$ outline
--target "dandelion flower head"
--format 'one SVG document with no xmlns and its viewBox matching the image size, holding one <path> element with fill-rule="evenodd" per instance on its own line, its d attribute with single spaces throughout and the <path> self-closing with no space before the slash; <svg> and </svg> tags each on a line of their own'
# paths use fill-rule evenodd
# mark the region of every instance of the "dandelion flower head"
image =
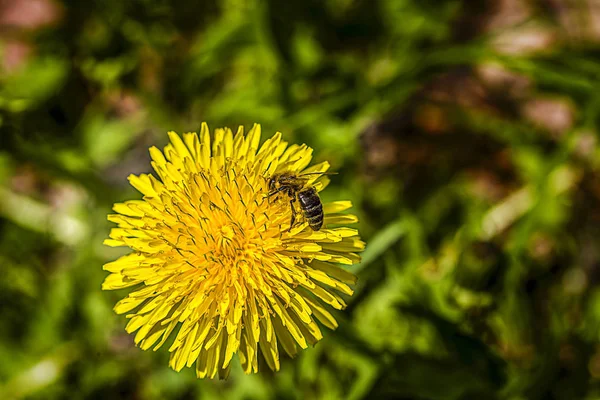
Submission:
<svg viewBox="0 0 600 400">
<path fill-rule="evenodd" d="M 351 296 L 356 277 L 339 265 L 359 263 L 358 252 L 365 248 L 356 230 L 343 226 L 357 222 L 356 216 L 341 212 L 351 207 L 350 201 L 338 201 L 324 204 L 324 224 L 322 229 L 314 232 L 305 220 L 290 226 L 292 211 L 289 197 L 285 193 L 269 196 L 269 179 L 280 172 L 306 174 L 306 183 L 321 192 L 330 180 L 318 172 L 328 171 L 327 161 L 310 167 L 312 149 L 305 145 L 287 145 L 279 132 L 259 146 L 262 129 L 257 124 L 246 134 L 241 126 L 235 135 L 230 129 L 217 129 L 211 137 L 207 124 L 202 124 L 201 133 L 169 134 L 170 142 L 162 151 L 152 146 L 150 153 L 157 177 L 150 174 L 131 175 L 128 180 L 143 195 L 143 199 L 116 203 L 108 219 L 117 224 L 104 244 L 130 247 L 132 252 L 103 266 L 109 273 L 102 286 L 105 291 L 132 287 L 130 294 L 115 305 L 115 311 L 130 318 L 125 330 L 135 334 L 135 342 L 140 348 L 157 350 L 170 338 L 170 366 L 177 371 L 195 364 L 198 378 L 227 377 L 236 353 L 246 374 L 257 372 L 259 349 L 271 370 L 280 369 L 280 350 L 293 357 L 299 349 L 317 343 L 323 337 L 319 324 L 334 330 L 338 323 L 324 305 L 340 310 L 346 306 L 341 294 Z"/>
</svg>

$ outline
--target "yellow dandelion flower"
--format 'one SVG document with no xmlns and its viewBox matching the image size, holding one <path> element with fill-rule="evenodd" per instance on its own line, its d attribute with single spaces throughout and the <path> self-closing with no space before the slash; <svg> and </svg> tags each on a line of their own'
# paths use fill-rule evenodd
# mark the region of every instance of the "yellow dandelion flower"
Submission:
<svg viewBox="0 0 600 400">
<path fill-rule="evenodd" d="M 351 296 L 356 277 L 338 265 L 360 262 L 357 253 L 365 248 L 356 231 L 343 225 L 357 222 L 356 216 L 340 212 L 352 207 L 348 200 L 324 204 L 324 226 L 318 230 L 312 230 L 305 217 L 291 226 L 292 209 L 288 193 L 281 191 L 274 195 L 269 182 L 274 175 L 284 173 L 305 174 L 305 184 L 321 191 L 329 181 L 322 173 L 330 167 L 326 161 L 308 168 L 313 150 L 305 145 L 288 145 L 278 132 L 259 148 L 261 129 L 256 124 L 246 136 L 241 126 L 235 135 L 228 129 L 217 129 L 211 139 L 207 125 L 202 123 L 200 135 L 169 133 L 170 142 L 162 152 L 154 146 L 150 150 L 152 165 L 158 176 L 149 175 L 129 176 L 130 183 L 143 194 L 143 199 L 116 203 L 108 219 L 119 226 L 112 229 L 106 245 L 131 247 L 131 253 L 103 266 L 110 274 L 101 286 L 106 290 L 136 287 L 127 297 L 118 302 L 114 309 L 119 314 L 128 313 L 127 333 L 135 333 L 135 343 L 144 350 L 160 348 L 178 327 L 170 349 L 170 366 L 177 371 L 196 363 L 197 377 L 228 377 L 233 355 L 237 353 L 245 373 L 257 372 L 259 348 L 271 370 L 279 370 L 279 347 L 290 356 L 320 340 L 322 334 L 317 321 L 332 330 L 338 323 L 322 303 L 341 310 L 346 306 L 339 293 Z"/>
</svg>

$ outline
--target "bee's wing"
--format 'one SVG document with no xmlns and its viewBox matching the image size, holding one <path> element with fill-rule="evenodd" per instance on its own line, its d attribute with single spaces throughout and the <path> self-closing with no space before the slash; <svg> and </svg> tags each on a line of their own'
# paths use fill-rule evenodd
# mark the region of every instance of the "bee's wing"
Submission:
<svg viewBox="0 0 600 400">
<path fill-rule="evenodd" d="M 306 168 L 303 172 L 299 173 L 299 175 L 324 175 L 333 174 L 330 172 L 331 173 L 324 172 L 326 171 L 330 168 L 330 164 L 326 161 L 323 162 L 319 163 L 318 163 Z"/>
<path fill-rule="evenodd" d="M 310 172 L 308 173 L 300 174 L 299 177 L 304 181 L 304 185 L 310 186 L 314 185 L 317 191 L 322 190 L 329 182 L 329 177 L 322 178 L 323 176 L 328 175 L 334 175 L 338 173 L 332 172 Z"/>
<path fill-rule="evenodd" d="M 330 182 L 330 179 L 326 177 L 319 179 L 317 183 L 317 181 L 313 182 L 312 186 L 319 192 L 323 190 L 326 186 L 327 187 Z"/>
</svg>

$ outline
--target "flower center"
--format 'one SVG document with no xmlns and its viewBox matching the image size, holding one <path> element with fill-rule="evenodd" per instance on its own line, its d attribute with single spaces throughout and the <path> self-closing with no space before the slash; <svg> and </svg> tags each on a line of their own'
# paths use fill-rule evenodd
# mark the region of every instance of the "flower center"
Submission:
<svg viewBox="0 0 600 400">
<path fill-rule="evenodd" d="M 225 257 L 229 259 L 234 259 L 242 251 L 244 246 L 241 242 L 243 239 L 243 234 L 236 235 L 235 231 L 231 224 L 226 224 L 216 231 L 215 236 L 215 252 L 218 257 Z"/>
<path fill-rule="evenodd" d="M 197 256 L 187 260 L 192 266 L 208 262 L 223 267 L 227 270 L 235 269 L 236 263 L 240 260 L 256 260 L 272 249 L 280 246 L 285 231 L 281 227 L 289 224 L 290 216 L 289 202 L 276 196 L 267 197 L 268 192 L 267 181 L 264 177 L 250 174 L 243 168 L 236 166 L 220 173 L 204 170 L 190 176 L 184 183 L 184 199 L 173 201 L 173 210 L 179 211 L 175 222 L 168 225 L 170 240 L 180 254 L 189 254 Z M 182 240 L 180 235 L 185 232 L 188 236 L 188 240 Z"/>
</svg>

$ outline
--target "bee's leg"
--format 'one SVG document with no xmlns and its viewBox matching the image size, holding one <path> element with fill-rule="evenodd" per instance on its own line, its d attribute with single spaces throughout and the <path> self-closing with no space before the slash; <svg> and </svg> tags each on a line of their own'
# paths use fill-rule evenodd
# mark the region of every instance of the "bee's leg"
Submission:
<svg viewBox="0 0 600 400">
<path fill-rule="evenodd" d="M 266 197 L 267 197 L 269 203 L 270 205 L 270 198 L 275 195 L 285 190 L 287 188 L 283 187 L 282 187 L 275 189 L 268 193 Z"/>
<path fill-rule="evenodd" d="M 291 212 L 292 210 L 291 217 L 290 227 L 288 231 L 288 233 L 292 229 L 295 223 L 296 217 L 296 209 L 294 205 L 294 199 L 292 199 L 290 200 Z"/>
<path fill-rule="evenodd" d="M 270 197 L 277 194 L 282 191 L 286 190 L 286 188 L 284 187 L 280 187 L 268 193 L 267 197 Z"/>
</svg>

